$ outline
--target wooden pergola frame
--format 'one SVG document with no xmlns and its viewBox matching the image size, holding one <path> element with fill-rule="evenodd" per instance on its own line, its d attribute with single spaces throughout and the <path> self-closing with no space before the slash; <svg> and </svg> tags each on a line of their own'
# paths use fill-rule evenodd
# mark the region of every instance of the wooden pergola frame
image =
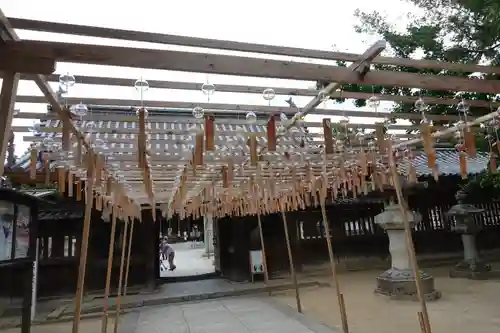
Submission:
<svg viewBox="0 0 500 333">
<path fill-rule="evenodd" d="M 277 94 L 311 96 L 312 100 L 297 113 L 295 109 L 269 106 L 91 98 L 66 98 L 66 104 L 75 104 L 83 100 L 88 104 L 139 107 L 137 116 L 125 116 L 118 113 L 99 114 L 92 119 L 84 116 L 81 120 L 124 121 L 137 123 L 134 129 L 114 130 L 110 143 L 134 144 L 133 148 L 110 148 L 120 167 L 122 179 L 112 172 L 101 154 L 92 147 L 92 135 L 111 132 L 109 128 L 100 127 L 90 133 L 77 123 L 67 107 L 61 105 L 48 82 L 59 81 L 53 73 L 55 62 L 65 62 L 258 77 L 332 82 L 321 92 L 333 98 L 370 98 L 372 94 L 343 92 L 338 89 L 344 84 L 395 86 L 436 90 L 476 92 L 496 94 L 500 89 L 500 81 L 370 70 L 371 63 L 458 72 L 500 73 L 499 67 L 447 63 L 434 61 L 379 57 L 386 44 L 380 40 L 361 55 L 175 36 L 169 35 L 8 18 L 0 10 L 0 70 L 3 80 L 0 102 L 0 125 L 4 130 L 2 145 L 3 161 L 10 131 L 28 131 L 26 126 L 11 127 L 15 101 L 27 103 L 49 103 L 62 124 L 59 128 L 45 128 L 42 132 L 61 132 L 62 150 L 74 152 L 75 160 L 67 161 L 87 170 L 85 175 L 60 168 L 58 179 L 61 187 L 82 177 L 86 180 L 87 194 L 75 317 L 73 332 L 78 332 L 90 222 L 90 212 L 95 197 L 96 208 L 113 210 L 112 238 L 117 218 L 124 220 L 140 219 L 140 205 L 149 204 L 155 217 L 157 204 L 166 215 L 195 216 L 258 215 L 275 212 L 282 212 L 286 234 L 292 278 L 297 286 L 286 225 L 286 211 L 320 205 L 322 210 L 333 278 L 335 282 L 344 333 L 348 333 L 347 316 L 338 282 L 325 210 L 325 201 L 329 192 L 362 195 L 387 183 L 395 186 L 402 212 L 407 208 L 401 195 L 400 178 L 392 150 L 422 143 L 432 165 L 433 139 L 449 135 L 458 130 L 464 131 L 466 151 L 473 159 L 475 150 L 466 136 L 474 131 L 471 126 L 496 118 L 495 112 L 456 126 L 431 133 L 429 126 L 417 127 L 396 124 L 391 129 L 420 129 L 421 133 L 415 136 L 400 134 L 396 140 L 385 138 L 382 123 L 372 125 L 349 123 L 346 127 L 373 128 L 378 152 L 366 150 L 362 144 L 348 152 L 339 150 L 330 119 L 326 118 L 320 123 L 304 122 L 303 117 L 309 114 L 377 118 L 392 117 L 414 120 L 421 118 L 419 113 L 394 114 L 316 108 L 322 103 L 318 90 L 272 87 Z M 38 41 L 20 40 L 14 28 L 96 37 L 283 56 L 281 60 L 178 51 Z M 172 142 L 171 138 L 158 138 L 166 129 L 152 126 L 161 122 L 161 115 L 146 116 L 145 109 L 191 109 L 198 105 L 206 110 L 205 119 L 188 121 L 203 128 L 195 134 L 181 130 L 171 134 L 194 137 L 194 147 L 187 157 L 181 150 L 165 152 L 154 148 L 155 142 Z M 269 120 L 256 122 L 267 130 L 255 133 L 213 132 L 218 121 L 212 114 L 227 111 L 255 111 L 269 114 Z M 323 138 L 320 146 L 317 141 L 310 147 L 298 147 L 292 152 L 280 145 L 293 140 L 292 129 L 303 125 L 319 129 L 310 137 Z M 78 81 L 87 84 L 133 86 L 133 79 L 79 76 Z M 199 83 L 160 81 L 150 80 L 151 88 L 193 90 L 201 89 Z M 34 80 L 44 96 L 16 96 L 19 79 Z M 238 85 L 217 85 L 217 91 L 260 94 L 266 87 L 249 87 Z M 348 68 L 305 62 L 304 58 L 353 62 Z M 423 333 L 431 333 L 424 299 L 419 291 L 422 309 L 419 314 Z M 245 154 L 237 154 L 232 144 L 223 138 L 236 135 L 245 137 L 237 140 L 245 146 Z M 415 98 L 379 95 L 378 99 L 396 102 L 413 102 Z M 407 233 L 414 273 L 418 271 L 408 222 Z M 430 104 L 455 105 L 457 100 L 429 98 L 425 101 Z M 466 101 L 470 105 L 490 109 L 500 104 L 481 101 Z M 430 120 L 460 121 L 461 117 L 429 115 Z M 291 117 L 285 122 L 275 118 L 276 113 L 286 113 Z M 20 113 L 17 118 L 39 118 L 40 114 Z M 411 181 L 415 181 L 411 163 L 406 173 Z M 41 115 L 41 120 L 52 120 L 56 118 L 53 114 Z M 125 255 L 123 251 L 120 278 L 121 289 Z M 236 119 L 228 122 L 236 125 L 244 125 L 244 121 Z M 299 292 L 296 286 L 297 306 L 301 312 Z M 380 170 L 376 161 L 379 157 L 385 165 Z M 106 287 L 108 294 L 110 270 L 109 265 Z M 35 147 L 32 152 L 34 166 L 37 152 Z M 107 326 L 107 320 L 103 320 L 103 333 Z M 42 139 L 28 136 L 33 142 Z M 129 237 L 131 241 L 133 226 L 132 222 Z M 419 287 L 419 274 L 414 274 Z M 114 247 L 110 243 L 110 259 Z M 134 135 L 124 139 L 121 134 Z"/>
</svg>

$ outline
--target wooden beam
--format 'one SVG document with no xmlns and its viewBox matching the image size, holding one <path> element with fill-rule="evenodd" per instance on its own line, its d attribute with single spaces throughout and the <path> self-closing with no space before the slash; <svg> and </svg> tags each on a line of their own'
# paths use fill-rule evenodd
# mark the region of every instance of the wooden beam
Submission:
<svg viewBox="0 0 500 333">
<path fill-rule="evenodd" d="M 216 87 L 217 92 L 229 92 L 242 93 L 261 94 L 265 89 L 270 88 L 274 90 L 277 95 L 306 96 L 317 96 L 319 91 L 315 89 L 310 89 L 290 87 L 265 87 L 227 84 L 217 84 Z M 338 98 L 355 99 L 368 99 L 375 95 L 379 100 L 392 102 L 413 104 L 419 97 L 377 94 L 358 92 L 337 91 L 330 95 L 332 99 Z M 78 74 L 78 84 L 132 87 L 136 80 L 134 79 L 88 76 Z M 149 87 L 159 89 L 188 90 L 201 91 L 202 83 L 190 82 L 182 82 L 158 80 L 148 80 Z M 436 104 L 441 105 L 457 105 L 462 99 L 448 98 L 449 99 L 424 96 L 423 97 L 428 105 Z M 500 106 L 500 103 L 483 100 L 463 100 L 472 107 L 496 108 Z M 46 75 L 46 80 L 50 82 L 59 82 L 59 75 Z M 31 80 L 28 75 L 21 74 L 20 80 Z"/>
<path fill-rule="evenodd" d="M 263 77 L 312 81 L 321 80 L 332 82 L 355 84 L 395 86 L 445 91 L 460 91 L 486 93 L 497 93 L 500 89 L 500 81 L 471 79 L 449 76 L 426 75 L 402 72 L 380 71 L 370 71 L 361 80 L 357 73 L 349 68 L 288 61 L 239 57 L 226 55 L 183 52 L 179 51 L 160 50 L 83 44 L 63 43 L 39 41 L 24 41 L 16 43 L 7 43 L 7 47 L 15 54 L 33 54 L 63 62 L 85 63 L 90 64 L 183 71 L 231 75 Z"/>
<path fill-rule="evenodd" d="M 46 75 L 51 74 L 55 71 L 55 63 L 54 59 L 40 58 L 36 53 L 19 55 L 12 52 L 4 45 L 6 44 L 0 44 L 0 71 L 20 73 L 40 74 Z"/>
<path fill-rule="evenodd" d="M 11 135 L 11 128 L 15 102 L 15 97 L 17 92 L 19 79 L 19 74 L 12 72 L 6 72 L 3 79 L 1 92 L 0 93 L 0 131 L 3 133 L 0 137 L 1 142 L 0 143 L 0 175 L 3 175 L 5 158 L 8 142 Z"/>
<path fill-rule="evenodd" d="M 357 80 L 365 80 L 365 75 L 361 76 L 355 71 L 357 66 L 368 61 L 368 62 L 380 53 L 385 48 L 386 44 L 384 41 L 378 41 L 364 52 L 360 57 L 359 62 L 350 65 L 345 73 L 337 77 L 344 78 L 353 73 Z M 249 139 L 249 144 L 251 156 L 250 157 L 250 163 L 252 166 L 256 166 L 258 161 L 258 156 L 256 136 L 252 134 Z M 305 107 L 300 110 L 303 115 L 306 115 L 315 109 L 321 102 L 319 96 L 315 96 Z M 324 89 L 327 94 L 330 94 L 336 90 L 340 85 L 340 83 L 330 83 L 327 88 Z M 296 116 L 292 116 L 292 122 L 284 127 L 287 129 L 291 127 L 298 120 Z M 174 188 L 173 197 L 177 197 L 177 189 Z M 266 147 L 261 149 L 261 151 L 268 148 Z M 263 63 L 266 64 L 267 60 Z M 188 163 L 192 164 L 192 161 Z M 245 59 L 249 60 L 250 58 Z"/>
<path fill-rule="evenodd" d="M 150 112 L 149 120 L 157 116 L 151 115 L 155 108 L 166 108 L 192 110 L 196 106 L 203 107 L 206 114 L 211 110 L 221 110 L 217 113 L 232 112 L 236 111 L 241 112 L 250 111 L 269 114 L 284 113 L 292 116 L 298 110 L 288 107 L 255 105 L 235 104 L 209 103 L 178 102 L 160 101 L 143 101 L 144 107 L 148 108 Z M 392 116 L 399 119 L 421 120 L 421 113 L 395 113 L 367 111 L 353 110 L 329 109 L 319 109 L 311 109 L 308 114 L 335 116 L 364 117 L 381 119 Z M 88 105 L 111 106 L 126 106 L 131 107 L 142 104 L 139 100 L 113 99 L 102 98 L 79 97 L 77 98 L 66 98 L 67 104 L 75 104 L 80 103 L 83 99 Z M 16 97 L 16 101 L 20 103 L 44 103 L 45 99 L 41 96 L 30 96 L 20 95 Z M 92 120 L 103 119 L 116 119 L 117 121 L 124 120 L 124 113 L 116 115 L 111 114 L 101 115 L 97 112 L 92 113 Z M 461 118 L 456 115 L 434 115 L 430 114 L 425 116 L 430 120 L 438 120 L 457 121 Z M 130 119 L 138 120 L 134 113 Z M 175 115 L 168 115 L 169 119 L 175 118 Z M 183 120 L 187 117 L 182 117 Z M 21 117 L 22 111 L 19 115 Z"/>
<path fill-rule="evenodd" d="M 35 81 L 35 82 L 42 92 L 45 97 L 47 102 L 52 106 L 54 111 L 58 114 L 63 121 L 69 117 L 69 113 L 67 110 L 63 110 L 62 106 L 59 103 L 56 94 L 42 75 L 38 74 L 32 76 L 31 79 Z M 18 45 L 25 42 L 21 41 L 8 20 L 0 8 L 0 26 L 3 26 L 6 33 L 7 38 L 4 42 L 9 45 Z M 83 136 L 71 122 L 71 130 L 75 136 L 85 144 L 89 149 L 90 147 Z M 42 55 L 37 53 L 36 50 L 32 50 L 33 54 L 37 54 L 41 57 Z"/>
<path fill-rule="evenodd" d="M 45 79 L 43 75 L 37 74 L 32 76 L 32 78 L 39 88 L 53 109 L 59 116 L 61 120 L 68 121 L 69 128 L 78 141 L 91 151 L 93 150 L 80 131 L 78 130 L 70 119 L 70 115 L 68 111 L 61 106 L 55 93 L 49 84 Z M 10 45 L 18 45 L 18 43 L 22 43 L 19 37 L 12 27 L 1 9 L 0 10 L 0 26 L 3 26 L 4 34 L 1 35 L 3 42 Z M 43 56 L 35 51 L 33 54 Z"/>
<path fill-rule="evenodd" d="M 299 48 L 247 43 L 234 41 L 229 41 L 180 36 L 138 31 L 87 26 L 16 18 L 8 18 L 14 28 L 18 29 L 67 34 L 124 40 L 162 44 L 188 46 L 192 47 L 235 51 L 308 58 L 354 62 L 359 60 L 359 54 Z M 463 72 L 500 73 L 500 67 L 485 66 L 469 64 L 450 63 L 431 60 L 424 60 L 408 59 L 378 56 L 371 62 L 378 64 L 402 66 L 423 69 L 442 69 L 457 72 Z"/>
<path fill-rule="evenodd" d="M 175 140 L 157 140 L 151 144 L 158 145 L 163 148 L 150 149 L 149 152 L 152 156 L 150 165 L 157 161 L 167 161 L 172 160 L 182 162 L 183 160 L 179 157 L 185 153 L 189 146 L 189 144 L 179 145 L 179 148 L 170 148 L 177 144 Z M 136 152 L 137 148 L 133 141 L 134 140 L 119 141 L 106 142 L 113 147 L 107 149 L 107 152 L 121 155 L 115 157 L 113 161 L 132 161 L 137 160 Z M 278 153 L 290 153 L 291 147 L 295 147 L 299 144 L 298 141 L 288 141 L 284 143 L 280 141 L 274 151 Z M 219 159 L 223 153 L 218 149 L 222 149 L 227 146 L 227 140 L 220 140 L 215 147 L 218 151 L 214 153 Z M 30 136 L 24 138 L 24 142 L 42 142 L 44 138 Z M 321 148 L 302 148 L 301 151 L 305 152 L 320 152 Z M 398 138 L 415 138 L 418 136 L 416 135 L 401 134 L 403 135 L 394 135 Z M 281 156 L 276 156 L 275 160 L 280 160 Z M 126 145 L 126 147 L 119 147 L 122 143 Z M 213 161 L 213 159 L 206 158 L 206 161 Z M 60 138 L 53 141 L 59 142 Z M 319 142 L 318 140 L 315 144 Z"/>
<path fill-rule="evenodd" d="M 353 63 L 347 68 L 347 72 L 345 72 L 345 76 L 354 74 L 357 79 L 363 82 L 367 73 L 364 72 L 361 74 L 357 71 L 359 66 L 370 64 L 371 60 L 378 56 L 385 48 L 387 44 L 383 41 L 378 41 L 365 51 L 362 55 L 359 63 Z M 311 112 L 319 105 L 324 101 L 319 96 L 315 96 L 306 106 L 301 109 L 302 116 L 304 116 Z M 344 75 L 338 78 L 340 79 L 333 80 L 321 91 L 328 96 L 340 88 L 342 80 L 344 80 Z M 287 125 L 287 129 L 291 127 L 294 123 Z M 294 117 L 293 122 L 297 121 L 296 117 Z"/>
</svg>

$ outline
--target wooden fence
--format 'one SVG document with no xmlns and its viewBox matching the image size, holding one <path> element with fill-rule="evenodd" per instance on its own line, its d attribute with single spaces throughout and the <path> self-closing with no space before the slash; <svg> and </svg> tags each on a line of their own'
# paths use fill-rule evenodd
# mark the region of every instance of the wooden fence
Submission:
<svg viewBox="0 0 500 333">
<path fill-rule="evenodd" d="M 332 240 L 335 253 L 338 257 L 360 256 L 373 257 L 371 256 L 384 257 L 388 256 L 388 239 L 385 231 L 374 222 L 375 216 L 383 211 L 384 207 L 383 203 L 368 203 L 366 204 L 358 204 L 351 207 L 330 207 L 327 212 L 332 234 Z M 446 212 L 451 208 L 453 204 L 444 204 L 431 207 L 413 207 L 415 211 L 421 214 L 423 220 L 413 228 L 413 236 L 417 254 L 449 253 L 463 250 L 460 236 L 455 230 L 455 221 L 446 216 Z M 325 236 L 322 222 L 321 211 L 314 211 L 300 212 L 296 217 L 298 225 L 301 250 L 308 261 L 325 260 L 327 255 Z M 477 239 L 478 250 L 500 248 L 500 202 L 477 203 L 475 206 L 484 210 L 484 212 L 475 216 L 474 220 L 480 229 Z"/>
</svg>

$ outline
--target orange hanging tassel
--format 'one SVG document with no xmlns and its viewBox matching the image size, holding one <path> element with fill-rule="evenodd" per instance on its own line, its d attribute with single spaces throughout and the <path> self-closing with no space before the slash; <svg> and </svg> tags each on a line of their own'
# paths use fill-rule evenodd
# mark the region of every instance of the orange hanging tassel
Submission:
<svg viewBox="0 0 500 333">
<path fill-rule="evenodd" d="M 493 142 L 494 147 L 495 145 L 497 149 L 499 154 L 500 154 L 500 140 L 496 141 L 494 144 Z"/>
<path fill-rule="evenodd" d="M 36 179 L 37 167 L 37 157 L 38 153 L 36 149 L 33 148 L 30 153 L 30 179 Z"/>
<path fill-rule="evenodd" d="M 475 136 L 474 133 L 471 128 L 467 128 L 464 132 L 464 144 L 468 155 L 472 158 L 476 158 L 477 153 L 476 152 Z"/>
<path fill-rule="evenodd" d="M 468 178 L 467 171 L 467 155 L 466 153 L 462 151 L 459 156 L 460 172 L 463 180 Z"/>
<path fill-rule="evenodd" d="M 493 173 L 497 173 L 497 165 L 496 160 L 497 156 L 493 154 L 491 154 L 490 159 L 490 172 Z"/>
</svg>

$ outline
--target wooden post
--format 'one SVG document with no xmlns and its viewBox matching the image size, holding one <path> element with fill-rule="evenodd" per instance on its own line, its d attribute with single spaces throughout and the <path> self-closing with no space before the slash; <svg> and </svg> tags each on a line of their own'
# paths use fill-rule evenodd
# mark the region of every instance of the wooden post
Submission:
<svg viewBox="0 0 500 333">
<path fill-rule="evenodd" d="M 134 224 L 134 220 L 135 219 L 131 218 L 130 232 L 129 235 L 127 259 L 126 267 L 125 271 L 124 288 L 123 295 L 126 296 L 127 294 L 128 278 L 130 265 L 131 255 L 132 242 L 133 238 Z"/>
<path fill-rule="evenodd" d="M 125 254 L 127 239 L 128 219 L 124 219 L 124 225 L 122 243 L 121 256 L 119 276 L 119 281 L 116 300 L 115 318 L 114 327 L 114 333 L 118 333 L 119 319 L 120 313 L 121 297 L 123 281 L 123 275 L 125 260 Z"/>
<path fill-rule="evenodd" d="M 289 262 L 290 268 L 290 273 L 292 278 L 292 282 L 294 286 L 296 299 L 297 309 L 299 313 L 302 313 L 302 309 L 299 291 L 298 283 L 294 265 L 291 247 L 290 242 L 288 229 L 285 211 L 284 210 L 283 204 L 280 203 L 280 206 L 284 227 L 286 244 L 287 248 Z"/>
<path fill-rule="evenodd" d="M 258 227 L 259 229 L 260 238 L 262 253 L 263 262 L 264 270 L 264 274 L 265 284 L 267 285 L 269 281 L 269 277 L 268 270 L 266 253 L 265 248 L 265 243 L 263 235 L 263 231 L 262 226 L 260 212 L 257 212 Z"/>
<path fill-rule="evenodd" d="M 420 272 L 414 246 L 410 224 L 408 220 L 406 206 L 402 192 L 401 186 L 399 181 L 399 177 L 394 160 L 391 147 L 389 151 L 390 167 L 393 178 L 393 182 L 397 197 L 401 213 L 403 217 L 404 224 L 409 257 L 415 279 L 417 293 L 421 309 L 421 311 L 417 313 L 418 318 L 422 328 L 422 333 L 431 333 L 431 328 L 426 303 L 425 297 L 423 293 L 422 280 L 421 282 Z"/>
<path fill-rule="evenodd" d="M 111 230 L 109 242 L 108 256 L 107 271 L 103 304 L 103 311 L 101 332 L 106 333 L 108 324 L 108 303 L 110 288 L 111 279 L 113 262 L 114 256 L 114 249 L 116 229 L 116 224 L 117 218 L 116 207 L 113 203 L 112 213 Z"/>
<path fill-rule="evenodd" d="M 78 333 L 81 314 L 81 310 L 84 287 L 88 248 L 89 233 L 90 231 L 91 215 L 93 204 L 93 189 L 95 170 L 94 161 L 95 163 L 95 156 L 90 153 L 87 165 L 86 197 L 85 207 L 84 224 L 82 234 L 81 248 L 79 254 L 80 258 L 78 278 L 75 301 L 75 311 L 72 330 L 72 333 Z"/>
<path fill-rule="evenodd" d="M 338 300 L 343 332 L 348 333 L 349 331 L 346 310 L 343 295 L 340 289 L 340 285 L 337 273 L 337 269 L 332 246 L 331 235 L 326 213 L 325 205 L 326 197 L 321 194 L 320 203 L 323 221 L 323 227 L 325 231 L 326 239 L 327 244 L 332 275 Z"/>
<path fill-rule="evenodd" d="M 4 169 L 4 164 L 7 147 L 11 133 L 11 127 L 14 110 L 15 100 L 18 88 L 19 77 L 18 73 L 4 71 L 3 76 L 2 88 L 0 94 L 0 129 L 3 133 L 0 137 L 1 140 L 0 145 L 0 162 L 0 176 L 3 175 Z"/>
</svg>

